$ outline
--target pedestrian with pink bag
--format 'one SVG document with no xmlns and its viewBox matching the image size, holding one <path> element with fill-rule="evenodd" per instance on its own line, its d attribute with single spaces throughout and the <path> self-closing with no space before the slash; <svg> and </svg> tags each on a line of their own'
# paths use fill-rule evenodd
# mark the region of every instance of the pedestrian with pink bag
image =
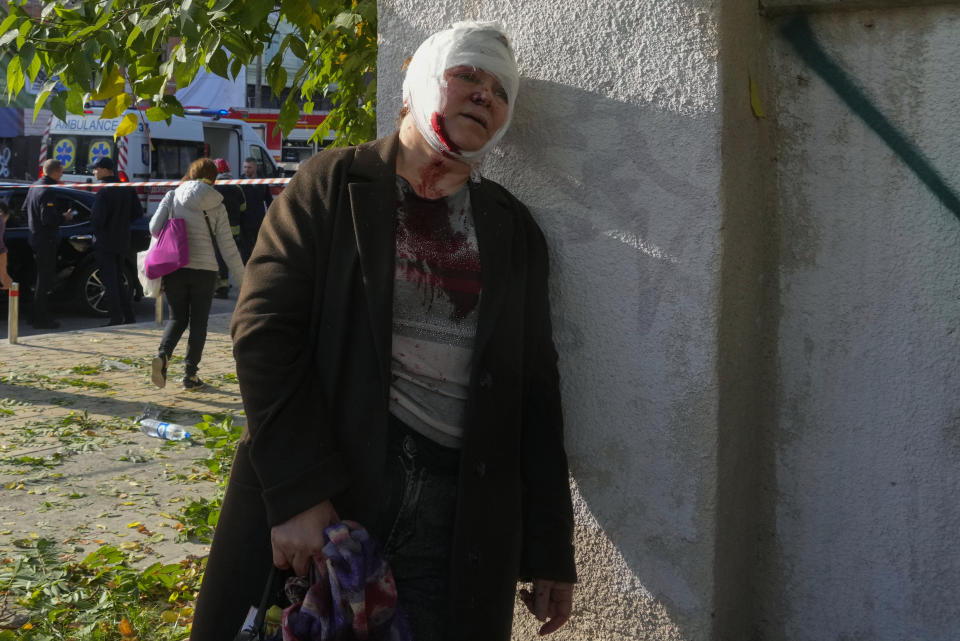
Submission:
<svg viewBox="0 0 960 641">
<path fill-rule="evenodd" d="M 199 388 L 204 384 L 197 374 L 207 333 L 207 324 L 218 274 L 216 249 L 220 250 L 238 287 L 242 284 L 244 267 L 230 229 L 227 213 L 222 203 L 223 197 L 213 187 L 218 172 L 215 163 L 209 158 L 200 158 L 191 164 L 181 184 L 174 190 L 166 194 L 150 222 L 150 233 L 158 238 L 166 227 L 173 227 L 172 220 L 183 220 L 186 228 L 186 251 L 179 252 L 188 260 L 182 266 L 162 276 L 162 284 L 170 309 L 171 319 L 166 326 L 157 354 L 152 363 L 152 381 L 158 387 L 164 387 L 170 358 L 185 330 L 190 329 L 182 384 L 185 389 Z M 177 243 L 183 243 L 183 235 L 177 234 Z"/>
</svg>

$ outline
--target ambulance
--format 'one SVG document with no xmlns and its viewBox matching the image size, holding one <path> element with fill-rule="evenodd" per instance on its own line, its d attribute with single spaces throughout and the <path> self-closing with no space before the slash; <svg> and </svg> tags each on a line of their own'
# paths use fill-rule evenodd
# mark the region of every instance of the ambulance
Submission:
<svg viewBox="0 0 960 641">
<path fill-rule="evenodd" d="M 100 109 L 92 109 L 81 115 L 68 114 L 64 120 L 52 116 L 41 145 L 40 164 L 50 157 L 59 160 L 64 168 L 63 182 L 93 182 L 92 165 L 99 157 L 108 156 L 115 160 L 118 178 L 125 182 L 145 182 L 179 180 L 193 161 L 200 157 L 223 158 L 231 165 L 233 178 L 239 178 L 245 158 L 254 158 L 258 165 L 258 178 L 269 178 L 283 176 L 262 139 L 250 124 L 242 120 L 224 118 L 229 110 L 189 110 L 184 117 L 173 116 L 170 123 L 148 121 L 142 112 L 132 110 L 138 117 L 137 130 L 114 141 L 114 134 L 122 117 L 100 119 Z M 151 215 L 169 186 L 138 189 L 146 211 Z"/>
</svg>

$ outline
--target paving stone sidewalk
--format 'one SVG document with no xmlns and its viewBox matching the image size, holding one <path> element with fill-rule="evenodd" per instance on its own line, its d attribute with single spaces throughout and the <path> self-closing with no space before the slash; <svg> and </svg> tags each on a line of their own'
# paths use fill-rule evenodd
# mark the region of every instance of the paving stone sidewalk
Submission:
<svg viewBox="0 0 960 641">
<path fill-rule="evenodd" d="M 228 333 L 230 314 L 212 315 L 199 374 L 208 385 L 198 390 L 184 390 L 180 385 L 187 334 L 181 341 L 169 370 L 167 387 L 158 390 L 150 381 L 150 363 L 160 341 L 161 330 L 153 321 L 133 325 L 21 337 L 17 345 L 0 343 L 0 558 L 15 557 L 26 539 L 47 538 L 62 544 L 67 553 L 79 559 L 106 542 L 134 552 L 145 566 L 156 561 L 176 562 L 190 555 L 205 556 L 209 546 L 196 542 L 177 542 L 179 509 L 194 498 L 213 498 L 217 488 L 198 461 L 210 455 L 208 449 L 190 442 L 166 442 L 141 434 L 133 421 L 149 402 L 168 420 L 192 426 L 205 414 L 234 416 L 234 423 L 243 424 L 242 408 Z"/>
</svg>

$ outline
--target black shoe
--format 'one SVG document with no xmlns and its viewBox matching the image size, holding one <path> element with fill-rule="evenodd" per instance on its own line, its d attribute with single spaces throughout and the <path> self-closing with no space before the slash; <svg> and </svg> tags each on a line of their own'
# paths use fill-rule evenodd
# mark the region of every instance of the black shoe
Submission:
<svg viewBox="0 0 960 641">
<path fill-rule="evenodd" d="M 159 354 L 152 360 L 152 366 L 151 381 L 159 388 L 164 388 L 166 381 L 166 376 L 168 357 L 164 354 Z"/>
<path fill-rule="evenodd" d="M 205 384 L 196 374 L 189 376 L 185 376 L 182 381 L 183 389 L 196 389 L 204 386 Z"/>
<path fill-rule="evenodd" d="M 44 321 L 35 321 L 30 324 L 37 329 L 56 329 L 60 327 L 60 323 L 55 320 L 48 320 Z"/>
<path fill-rule="evenodd" d="M 100 326 L 103 327 L 108 327 L 121 325 L 124 323 L 121 321 L 111 321 L 107 323 Z"/>
<path fill-rule="evenodd" d="M 229 296 L 229 288 L 217 288 L 214 293 L 214 297 L 220 299 L 227 299 Z"/>
</svg>

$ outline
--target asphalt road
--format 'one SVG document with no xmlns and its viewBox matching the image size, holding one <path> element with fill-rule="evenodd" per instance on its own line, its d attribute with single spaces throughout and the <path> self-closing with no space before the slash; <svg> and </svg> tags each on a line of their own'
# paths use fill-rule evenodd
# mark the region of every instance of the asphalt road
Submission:
<svg viewBox="0 0 960 641">
<path fill-rule="evenodd" d="M 72 304 L 52 302 L 51 307 L 52 316 L 61 323 L 60 328 L 53 330 L 41 330 L 33 328 L 29 323 L 29 302 L 20 306 L 18 329 L 18 336 L 28 336 L 96 328 L 108 323 L 107 318 L 79 314 Z M 134 310 L 138 323 L 154 321 L 156 314 L 156 300 L 151 298 L 144 298 L 140 301 L 134 303 Z M 211 314 L 229 313 L 233 311 L 236 301 L 236 287 L 231 287 L 228 299 L 213 299 Z M 0 305 L 0 340 L 6 341 L 9 337 L 8 318 L 9 313 L 6 299 Z M 164 323 L 170 318 L 169 309 L 165 303 L 163 311 Z M 0 296 L 7 299 L 7 291 L 0 291 Z"/>
</svg>

